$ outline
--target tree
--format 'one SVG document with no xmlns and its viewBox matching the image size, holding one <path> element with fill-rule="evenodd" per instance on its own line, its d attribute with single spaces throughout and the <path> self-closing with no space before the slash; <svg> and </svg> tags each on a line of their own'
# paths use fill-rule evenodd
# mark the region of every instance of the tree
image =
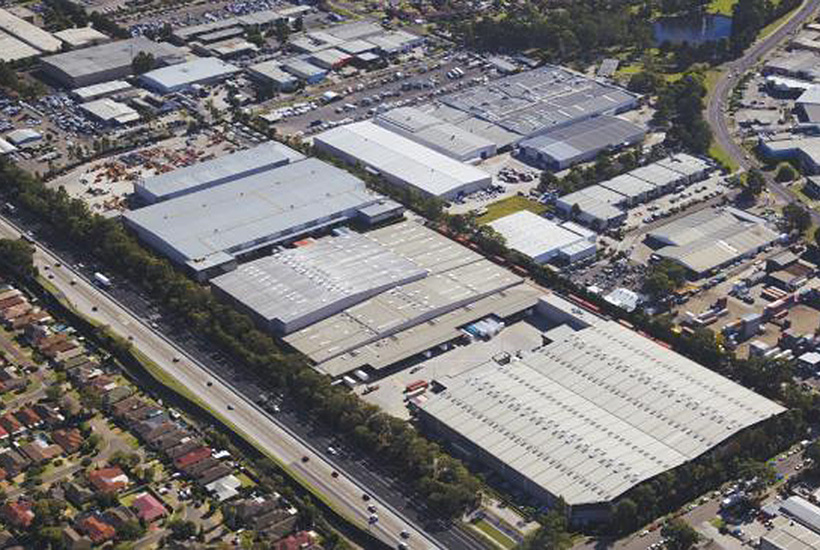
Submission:
<svg viewBox="0 0 820 550">
<path fill-rule="evenodd" d="M 700 536 L 696 530 L 683 520 L 679 518 L 675 518 L 667 523 L 662 529 L 661 533 L 663 537 L 667 539 L 666 545 L 669 550 L 688 550 L 699 541 Z"/>
<path fill-rule="evenodd" d="M 788 163 L 784 163 L 780 165 L 774 179 L 779 183 L 783 183 L 793 181 L 797 176 L 796 172 L 792 166 Z"/>
<path fill-rule="evenodd" d="M 140 75 L 152 70 L 156 64 L 154 56 L 150 53 L 139 51 L 132 61 L 132 70 L 136 75 Z"/>
<path fill-rule="evenodd" d="M 619 533 L 628 533 L 634 531 L 638 526 L 638 511 L 636 503 L 628 498 L 624 498 L 616 504 L 612 514 L 612 530 Z"/>
<path fill-rule="evenodd" d="M 122 540 L 136 540 L 142 537 L 145 533 L 146 529 L 137 520 L 131 520 L 119 526 L 117 533 L 117 537 Z"/>
<path fill-rule="evenodd" d="M 539 184 L 538 187 L 539 191 L 545 192 L 546 191 L 554 188 L 559 182 L 559 178 L 553 173 L 549 171 L 543 171 L 540 176 Z"/>
<path fill-rule="evenodd" d="M 282 19 L 276 21 L 274 32 L 276 38 L 280 45 L 284 45 L 288 40 L 291 32 L 290 27 L 287 21 Z"/>
<path fill-rule="evenodd" d="M 34 249 L 32 245 L 22 239 L 18 240 L 0 239 L 0 264 L 17 277 L 26 278 L 36 276 L 38 270 L 34 267 L 33 258 Z"/>
<path fill-rule="evenodd" d="M 811 215 L 804 207 L 796 203 L 790 203 L 784 207 L 783 212 L 784 221 L 789 231 L 796 231 L 802 234 L 811 224 Z"/>
<path fill-rule="evenodd" d="M 670 294 L 675 288 L 674 284 L 665 273 L 659 272 L 653 272 L 644 279 L 643 290 L 654 300 L 658 300 Z"/>
<path fill-rule="evenodd" d="M 766 184 L 765 178 L 762 172 L 758 168 L 753 168 L 747 173 L 746 180 L 746 189 L 755 197 L 761 194 L 765 188 Z"/>
<path fill-rule="evenodd" d="M 571 208 L 570 213 L 570 219 L 572 220 L 576 220 L 580 214 L 581 213 L 581 209 L 579 205 L 580 204 L 574 203 Z"/>
<path fill-rule="evenodd" d="M 197 526 L 193 521 L 179 520 L 173 520 L 168 524 L 168 528 L 172 531 L 171 537 L 175 540 L 186 540 L 196 535 L 197 533 Z"/>
<path fill-rule="evenodd" d="M 533 533 L 526 538 L 519 548 L 523 550 L 562 550 L 572 547 L 572 538 L 568 531 L 567 527 L 566 514 L 562 503 L 545 515 L 539 518 L 540 527 Z"/>
</svg>

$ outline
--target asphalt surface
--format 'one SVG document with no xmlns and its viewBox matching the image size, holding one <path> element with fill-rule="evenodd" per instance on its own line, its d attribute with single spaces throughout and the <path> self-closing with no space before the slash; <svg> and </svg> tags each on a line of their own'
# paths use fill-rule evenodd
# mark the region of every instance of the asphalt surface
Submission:
<svg viewBox="0 0 820 550">
<path fill-rule="evenodd" d="M 739 58 L 724 65 L 722 74 L 708 100 L 706 112 L 707 121 L 712 129 L 715 140 L 740 167 L 746 170 L 757 166 L 756 160 L 734 140 L 728 123 L 726 110 L 731 92 L 745 74 L 754 69 L 755 65 L 790 35 L 798 31 L 805 21 L 814 15 L 820 6 L 820 0 L 806 0 L 800 9 L 785 23 L 768 37 L 755 43 Z M 772 177 L 767 175 L 768 188 L 777 196 L 788 202 L 795 201 L 794 196 L 788 188 L 774 181 Z M 811 213 L 815 223 L 820 223 L 820 213 L 812 210 Z"/>
<path fill-rule="evenodd" d="M 218 412 L 221 417 L 257 443 L 287 467 L 289 471 L 324 495 L 338 511 L 350 520 L 368 528 L 373 534 L 395 549 L 402 540 L 399 533 L 406 531 L 411 534 L 405 542 L 412 549 L 455 548 L 482 548 L 470 537 L 458 530 L 442 531 L 436 541 L 417 524 L 400 513 L 388 502 L 380 498 L 378 487 L 358 479 L 325 453 L 317 441 L 304 439 L 236 389 L 228 382 L 191 356 L 119 301 L 96 286 L 91 280 L 37 241 L 34 264 L 80 313 L 109 327 L 115 333 L 127 339 L 148 358 Z M 0 237 L 19 238 L 20 232 L 8 221 L 0 218 Z M 375 504 L 379 521 L 369 524 L 368 504 Z M 371 497 L 368 503 L 363 500 L 364 492 Z M 331 475 L 334 470 L 340 474 L 335 478 Z"/>
</svg>

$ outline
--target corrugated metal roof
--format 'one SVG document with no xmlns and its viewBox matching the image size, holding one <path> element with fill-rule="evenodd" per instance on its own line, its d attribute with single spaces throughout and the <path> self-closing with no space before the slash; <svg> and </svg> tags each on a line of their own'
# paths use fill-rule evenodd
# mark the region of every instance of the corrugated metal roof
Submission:
<svg viewBox="0 0 820 550">
<path fill-rule="evenodd" d="M 186 62 L 150 71 L 140 76 L 141 80 L 150 86 L 163 91 L 169 91 L 201 82 L 222 77 L 226 77 L 240 71 L 240 68 L 214 57 L 203 57 L 194 59 Z"/>
<path fill-rule="evenodd" d="M 577 233 L 571 229 L 555 223 L 532 212 L 526 211 L 519 211 L 491 222 L 489 226 L 498 232 L 505 238 L 507 246 L 521 253 L 530 258 L 538 258 L 542 256 L 549 255 L 567 247 L 580 243 L 584 243 L 584 249 L 590 245 L 588 238 L 584 235 Z"/>
<path fill-rule="evenodd" d="M 438 379 L 447 389 L 430 397 L 422 407 L 424 414 L 435 418 L 514 471 L 555 496 L 561 496 L 571 505 L 609 502 L 639 483 L 695 458 L 746 427 L 784 411 L 782 407 L 612 321 L 602 321 L 580 331 L 550 331 L 552 342 L 506 366 L 490 361 L 454 377 Z"/>
<path fill-rule="evenodd" d="M 559 162 L 568 162 L 578 157 L 611 147 L 615 147 L 628 143 L 633 143 L 642 139 L 645 133 L 645 128 L 619 118 L 605 115 L 578 121 L 554 130 L 551 130 L 520 142 L 520 147 L 534 150 L 541 154 L 546 155 Z"/>
</svg>

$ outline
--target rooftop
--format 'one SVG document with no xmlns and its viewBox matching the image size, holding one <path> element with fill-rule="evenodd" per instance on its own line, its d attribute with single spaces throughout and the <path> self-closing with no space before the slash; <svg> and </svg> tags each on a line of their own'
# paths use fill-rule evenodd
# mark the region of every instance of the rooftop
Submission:
<svg viewBox="0 0 820 550">
<path fill-rule="evenodd" d="M 536 258 L 551 251 L 558 250 L 588 239 L 586 235 L 574 231 L 569 227 L 562 226 L 532 212 L 526 211 L 520 211 L 490 222 L 490 227 L 499 232 L 505 239 L 508 247 L 521 253 L 530 258 Z"/>
<path fill-rule="evenodd" d="M 61 46 L 61 41 L 56 38 L 50 33 L 38 27 L 33 24 L 10 13 L 4 9 L 0 9 L 0 29 L 11 35 L 41 52 L 55 52 L 60 50 Z"/>
<path fill-rule="evenodd" d="M 820 547 L 820 535 L 801 525 L 782 516 L 778 516 L 773 519 L 773 528 L 762 535 L 761 540 L 768 544 L 763 548 L 774 548 L 780 550 L 815 550 Z"/>
<path fill-rule="evenodd" d="M 123 103 L 114 100 L 110 98 L 103 98 L 82 104 L 80 108 L 104 122 L 114 122 L 118 124 L 124 124 L 136 121 L 140 119 L 139 113 L 129 106 Z"/>
<path fill-rule="evenodd" d="M 203 57 L 182 63 L 154 70 L 141 75 L 140 79 L 162 90 L 172 90 L 208 80 L 225 77 L 240 71 L 240 68 L 214 57 Z"/>
<path fill-rule="evenodd" d="M 782 407 L 634 332 L 613 321 L 601 321 L 575 332 L 564 324 L 544 334 L 551 341 L 535 351 L 524 353 L 520 360 L 504 366 L 490 361 L 456 376 L 436 379 L 447 388 L 421 405 L 422 410 L 551 495 L 563 497 L 571 506 L 611 501 L 639 483 L 693 459 L 743 429 L 784 411 Z"/>
<path fill-rule="evenodd" d="M 93 42 L 106 41 L 110 38 L 107 35 L 89 26 L 86 27 L 65 29 L 54 33 L 55 37 L 72 46 L 79 47 L 86 45 Z"/>
<path fill-rule="evenodd" d="M 490 175 L 482 170 L 455 160 L 429 148 L 383 128 L 369 121 L 363 121 L 331 129 L 316 136 L 313 142 L 323 144 L 331 149 L 352 157 L 382 173 L 407 183 L 432 196 L 445 196 L 465 186 L 490 183 Z"/>
<path fill-rule="evenodd" d="M 525 140 L 521 142 L 520 146 L 534 149 L 558 161 L 569 161 L 581 155 L 609 147 L 615 147 L 640 140 L 646 132 L 644 128 L 620 118 L 609 116 L 597 116 L 554 129 Z"/>
</svg>

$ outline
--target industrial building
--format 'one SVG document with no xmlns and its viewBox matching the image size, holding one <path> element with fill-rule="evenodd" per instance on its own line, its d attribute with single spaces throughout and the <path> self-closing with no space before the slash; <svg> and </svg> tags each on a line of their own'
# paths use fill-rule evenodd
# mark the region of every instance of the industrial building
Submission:
<svg viewBox="0 0 820 550">
<path fill-rule="evenodd" d="M 810 136 L 795 136 L 789 134 L 761 137 L 759 143 L 760 150 L 763 155 L 775 160 L 797 160 L 805 174 L 816 175 L 820 174 L 820 137 Z"/>
<path fill-rule="evenodd" d="M 129 106 L 123 103 L 114 100 L 110 98 L 101 98 L 80 105 L 80 109 L 96 120 L 106 125 L 117 126 L 132 123 L 140 120 L 140 114 Z"/>
<path fill-rule="evenodd" d="M 777 516 L 772 521 L 772 528 L 761 536 L 760 541 L 759 550 L 815 550 L 820 547 L 820 535 L 798 523 L 782 516 Z"/>
<path fill-rule="evenodd" d="M 381 370 L 411 358 L 448 348 L 453 342 L 465 339 L 464 326 L 486 318 L 507 319 L 524 313 L 536 304 L 540 291 L 526 284 L 523 279 L 487 260 L 477 253 L 415 222 L 403 222 L 368 232 L 367 236 L 427 273 L 426 277 L 394 287 L 293 333 L 283 338 L 286 342 L 309 357 L 319 371 L 334 377 L 341 377 L 360 368 L 377 377 Z"/>
<path fill-rule="evenodd" d="M 310 85 L 316 84 L 322 81 L 327 76 L 328 71 L 311 63 L 307 59 L 299 58 L 291 58 L 286 60 L 282 64 L 282 69 Z"/>
<path fill-rule="evenodd" d="M 215 57 L 204 57 L 195 59 L 178 64 L 149 71 L 140 76 L 140 81 L 148 88 L 162 94 L 166 94 L 190 89 L 195 85 L 206 85 L 220 81 L 240 71 L 240 68 Z"/>
<path fill-rule="evenodd" d="M 781 503 L 779 509 L 785 516 L 809 529 L 815 533 L 820 533 L 820 507 L 799 496 L 795 495 L 788 498 Z"/>
<path fill-rule="evenodd" d="M 486 85 L 468 88 L 442 97 L 441 102 L 453 108 L 492 123 L 523 138 L 530 137 L 586 119 L 602 115 L 613 115 L 635 108 L 638 102 L 638 96 L 623 89 L 556 66 L 546 66 L 495 80 Z"/>
<path fill-rule="evenodd" d="M 0 60 L 7 62 L 11 62 L 23 59 L 34 57 L 40 54 L 38 50 L 15 38 L 0 31 Z"/>
<path fill-rule="evenodd" d="M 110 38 L 105 34 L 97 30 L 90 26 L 85 27 L 65 29 L 54 33 L 54 36 L 72 48 L 80 48 L 103 43 L 110 41 Z"/>
<path fill-rule="evenodd" d="M 345 230 L 338 234 L 298 243 L 297 247 L 280 251 L 270 256 L 243 264 L 233 271 L 210 280 L 215 293 L 247 312 L 266 330 L 280 334 L 289 334 L 392 288 L 424 278 L 427 271 L 368 236 Z"/>
<path fill-rule="evenodd" d="M 247 69 L 249 76 L 258 82 L 272 86 L 275 91 L 288 92 L 295 90 L 297 88 L 299 80 L 293 75 L 283 70 L 279 62 L 273 61 L 266 61 L 249 66 Z"/>
<path fill-rule="evenodd" d="M 601 231 L 621 224 L 626 220 L 627 214 L 625 208 L 629 201 L 628 197 L 600 185 L 594 185 L 556 199 L 556 208 L 564 217 L 575 220 Z"/>
<path fill-rule="evenodd" d="M 495 156 L 497 148 L 495 143 L 412 107 L 400 107 L 377 115 L 373 120 L 376 124 L 457 160 L 464 162 L 471 162 Z"/>
<path fill-rule="evenodd" d="M 484 120 L 466 112 L 441 104 L 420 105 L 420 110 L 445 122 L 450 123 L 470 133 L 474 134 L 495 144 L 496 148 L 499 152 L 510 149 L 521 140 L 521 136 L 515 133 L 506 130 L 490 121 Z"/>
<path fill-rule="evenodd" d="M 647 243 L 655 249 L 656 256 L 669 259 L 685 267 L 690 277 L 694 279 L 709 275 L 737 260 L 751 257 L 780 238 L 780 234 L 767 226 L 765 220 L 731 207 L 723 209 L 715 208 L 704 209 L 674 220 L 647 233 Z"/>
<path fill-rule="evenodd" d="M 505 238 L 507 247 L 520 253 L 538 264 L 542 264 L 555 260 L 565 263 L 571 263 L 594 256 L 597 249 L 596 244 L 597 234 L 571 222 L 558 224 L 532 212 L 524 210 L 500 218 L 487 224 Z"/>
<path fill-rule="evenodd" d="M 168 43 L 154 42 L 142 36 L 129 39 L 113 42 L 49 56 L 41 59 L 43 73 L 65 87 L 72 88 L 82 87 L 118 79 L 122 79 L 133 74 L 132 63 L 135 57 L 142 52 L 152 55 L 157 65 L 170 65 L 183 62 L 185 58 L 185 52 Z"/>
<path fill-rule="evenodd" d="M 135 184 L 135 192 L 138 198 L 147 203 L 163 201 L 240 179 L 305 159 L 304 155 L 280 143 L 269 141 L 251 148 L 139 180 Z"/>
<path fill-rule="evenodd" d="M 0 30 L 5 35 L 9 35 L 24 43 L 42 53 L 51 53 L 60 51 L 61 45 L 61 41 L 48 32 L 25 20 L 5 10 L 0 8 Z"/>
<path fill-rule="evenodd" d="M 797 78 L 810 81 L 817 79 L 820 75 L 820 55 L 810 51 L 805 50 L 801 51 L 793 51 L 776 56 L 766 61 L 763 68 L 763 73 L 769 75 L 778 75 Z"/>
<path fill-rule="evenodd" d="M 321 68 L 328 70 L 336 70 L 343 67 L 352 60 L 352 56 L 350 54 L 334 48 L 331 48 L 311 54 L 308 59 L 314 64 Z"/>
<path fill-rule="evenodd" d="M 742 430 L 784 412 L 784 408 L 719 375 L 615 321 L 603 319 L 551 293 L 539 300 L 538 311 L 554 326 L 543 333 L 543 346 L 518 353 L 518 360 L 504 364 L 491 360 L 452 376 L 436 377 L 434 386 L 442 389 L 419 405 L 420 422 L 427 432 L 449 443 L 466 458 L 482 463 L 542 504 L 551 504 L 561 497 L 566 502 L 571 520 L 577 524 L 608 520 L 614 501 L 638 484 L 699 457 Z"/>
<path fill-rule="evenodd" d="M 315 159 L 305 159 L 187 194 L 126 213 L 123 219 L 142 241 L 187 270 L 200 281 L 235 268 L 239 257 L 267 247 L 296 240 L 304 236 L 357 218 L 361 209 L 378 203 L 382 197 L 367 190 L 363 182 L 344 171 Z"/>
<path fill-rule="evenodd" d="M 581 120 L 540 134 L 520 142 L 519 148 L 523 158 L 544 169 L 559 171 L 579 163 L 594 160 L 601 152 L 613 150 L 641 143 L 645 137 L 646 129 L 620 118 L 605 115 Z"/>
<path fill-rule="evenodd" d="M 132 86 L 128 82 L 121 80 L 114 80 L 72 90 L 71 95 L 77 100 L 81 102 L 91 101 L 97 99 L 127 92 L 132 90 Z"/>
<path fill-rule="evenodd" d="M 391 184 L 415 189 L 425 195 L 449 200 L 463 194 L 468 194 L 491 185 L 492 179 L 489 174 L 477 168 L 455 160 L 427 147 L 368 121 L 364 121 L 334 128 L 314 137 L 314 146 L 351 164 L 359 164 L 382 176 Z"/>
</svg>

